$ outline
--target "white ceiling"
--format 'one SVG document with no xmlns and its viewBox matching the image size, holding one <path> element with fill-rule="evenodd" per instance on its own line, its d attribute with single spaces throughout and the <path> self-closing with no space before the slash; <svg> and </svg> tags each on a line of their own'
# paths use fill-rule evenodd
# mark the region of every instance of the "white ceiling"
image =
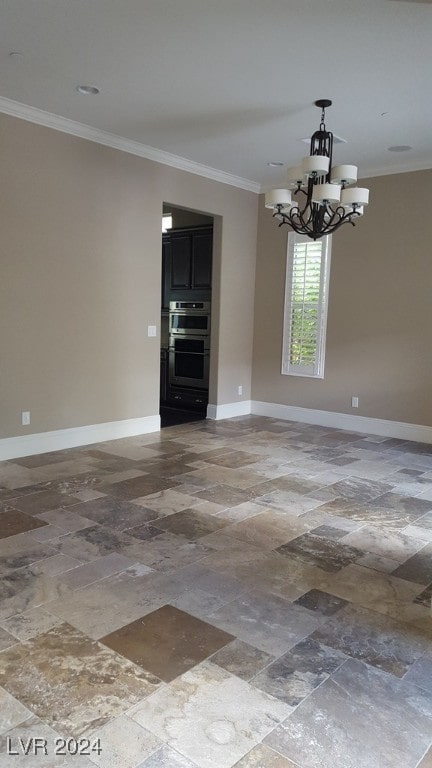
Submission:
<svg viewBox="0 0 432 768">
<path fill-rule="evenodd" d="M 267 186 L 279 185 L 284 179 L 284 169 L 267 167 L 267 161 L 279 161 L 294 166 L 309 150 L 300 140 L 318 128 L 320 113 L 312 104 L 318 98 L 331 98 L 334 104 L 327 113 L 326 126 L 348 142 L 335 146 L 335 161 L 356 163 L 362 176 L 432 167 L 432 1 L 373 0 L 0 0 L 0 110 L 8 111 L 1 99 L 10 99 Z M 75 91 L 78 84 L 96 85 L 101 91 L 97 96 L 82 96 Z M 410 152 L 388 152 L 391 145 L 412 145 Z"/>
</svg>

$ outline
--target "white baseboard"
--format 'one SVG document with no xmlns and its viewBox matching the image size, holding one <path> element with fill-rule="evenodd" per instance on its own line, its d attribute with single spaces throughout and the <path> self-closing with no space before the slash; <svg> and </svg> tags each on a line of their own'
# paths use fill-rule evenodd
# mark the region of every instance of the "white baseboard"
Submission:
<svg viewBox="0 0 432 768">
<path fill-rule="evenodd" d="M 8 438 L 0 439 L 0 460 L 5 460 L 81 446 L 158 431 L 160 430 L 160 415 L 151 416 L 65 429 Z"/>
<path fill-rule="evenodd" d="M 306 408 L 258 401 L 251 401 L 251 413 L 280 419 L 300 422 L 364 433 L 432 444 L 432 427 L 388 420 Z"/>
<path fill-rule="evenodd" d="M 207 408 L 207 419 L 218 420 L 251 414 L 267 416 L 283 420 L 295 421 L 346 430 L 432 444 L 432 427 L 428 426 L 312 409 L 273 403 L 249 400 L 219 405 L 209 404 Z M 160 431 L 160 415 L 151 416 L 52 431 L 47 432 L 0 439 L 0 461 L 87 445 L 95 443 Z"/>
<path fill-rule="evenodd" d="M 208 404 L 207 409 L 207 419 L 217 420 L 239 416 L 249 415 L 251 412 L 251 400 L 243 401 L 219 405 Z"/>
</svg>

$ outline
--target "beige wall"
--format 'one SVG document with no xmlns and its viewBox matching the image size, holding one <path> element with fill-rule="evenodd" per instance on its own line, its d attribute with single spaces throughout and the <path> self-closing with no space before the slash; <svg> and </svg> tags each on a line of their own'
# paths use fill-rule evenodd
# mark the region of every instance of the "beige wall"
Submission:
<svg viewBox="0 0 432 768">
<path fill-rule="evenodd" d="M 184 209 L 180 209 L 166 203 L 163 206 L 163 213 L 172 213 L 172 228 L 193 227 L 197 226 L 212 225 L 213 223 L 213 218 L 205 215 Z"/>
<path fill-rule="evenodd" d="M 255 322 L 252 398 L 256 400 L 432 426 L 432 250 L 428 218 L 432 195 L 432 170 L 363 180 L 361 184 L 370 188 L 370 204 L 363 218 L 355 227 L 342 227 L 333 237 L 326 353 L 325 379 L 320 381 L 280 374 L 287 226 L 279 229 L 260 201 L 256 285 Z M 351 395 L 359 396 L 359 409 L 351 409 Z"/>
<path fill-rule="evenodd" d="M 163 200 L 215 215 L 215 273 L 211 402 L 221 404 L 237 400 L 237 384 L 243 383 L 245 399 L 250 397 L 257 199 L 254 194 L 17 119 L 0 114 L 1 241 L 0 320 L 0 438 L 158 414 L 160 338 L 147 338 L 147 324 L 160 325 L 161 217 Z M 21 410 L 31 410 L 31 427 L 21 427 Z"/>
</svg>

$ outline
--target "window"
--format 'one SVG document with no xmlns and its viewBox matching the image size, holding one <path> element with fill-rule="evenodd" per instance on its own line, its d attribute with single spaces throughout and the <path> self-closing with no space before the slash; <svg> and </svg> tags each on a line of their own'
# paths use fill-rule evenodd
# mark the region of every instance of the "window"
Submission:
<svg viewBox="0 0 432 768">
<path fill-rule="evenodd" d="M 315 241 L 290 231 L 288 239 L 283 341 L 282 374 L 322 378 L 324 374 L 325 346 L 331 247 L 331 235 Z"/>
<path fill-rule="evenodd" d="M 162 217 L 162 233 L 166 232 L 170 229 L 172 228 L 172 223 L 173 225 L 172 218 L 172 214 L 170 213 L 168 214 L 163 214 Z"/>
</svg>

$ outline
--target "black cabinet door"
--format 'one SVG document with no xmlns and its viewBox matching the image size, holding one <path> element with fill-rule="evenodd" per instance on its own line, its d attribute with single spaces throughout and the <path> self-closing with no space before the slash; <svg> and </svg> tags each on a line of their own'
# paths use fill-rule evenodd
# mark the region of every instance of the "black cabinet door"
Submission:
<svg viewBox="0 0 432 768">
<path fill-rule="evenodd" d="M 164 237 L 162 243 L 162 282 L 161 291 L 162 305 L 161 307 L 162 311 L 169 309 L 170 293 L 170 281 L 171 259 L 171 242 L 169 238 Z"/>
<path fill-rule="evenodd" d="M 171 238 L 171 255 L 170 264 L 171 268 L 170 283 L 171 290 L 187 289 L 191 287 L 192 269 L 192 259 L 191 234 L 173 234 Z"/>
<path fill-rule="evenodd" d="M 209 300 L 211 288 L 213 228 L 207 226 L 198 228 L 189 228 L 182 230 L 174 230 L 163 235 L 162 266 L 162 310 L 168 310 L 170 300 L 192 300 L 196 298 L 200 300 Z"/>
<path fill-rule="evenodd" d="M 192 238 L 192 276 L 191 287 L 197 289 L 211 289 L 212 265 L 212 247 L 213 235 L 211 231 L 209 232 L 194 232 Z"/>
</svg>

